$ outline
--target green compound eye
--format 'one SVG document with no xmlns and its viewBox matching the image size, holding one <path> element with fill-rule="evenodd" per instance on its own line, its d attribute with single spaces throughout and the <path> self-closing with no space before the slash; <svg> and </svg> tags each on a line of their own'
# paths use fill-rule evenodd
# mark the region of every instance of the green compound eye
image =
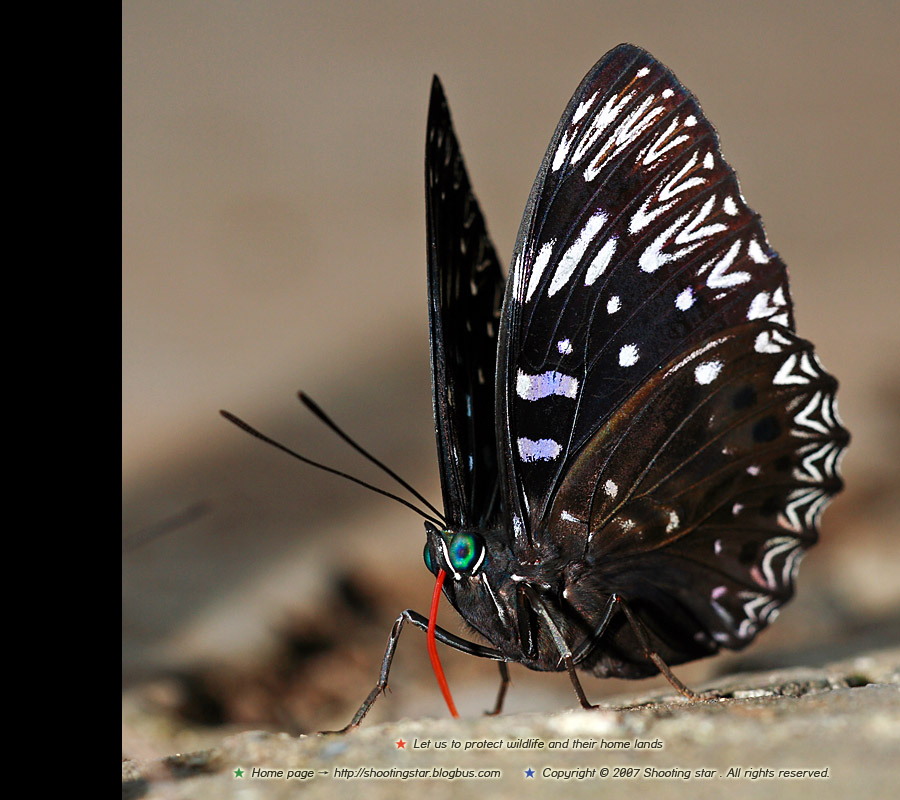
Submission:
<svg viewBox="0 0 900 800">
<path fill-rule="evenodd" d="M 451 566 L 462 573 L 478 566 L 483 558 L 484 543 L 479 537 L 465 533 L 456 533 L 449 543 L 449 557 Z"/>
<path fill-rule="evenodd" d="M 424 548 L 423 557 L 426 568 L 433 574 L 435 573 L 432 561 L 430 549 L 427 543 Z"/>
</svg>

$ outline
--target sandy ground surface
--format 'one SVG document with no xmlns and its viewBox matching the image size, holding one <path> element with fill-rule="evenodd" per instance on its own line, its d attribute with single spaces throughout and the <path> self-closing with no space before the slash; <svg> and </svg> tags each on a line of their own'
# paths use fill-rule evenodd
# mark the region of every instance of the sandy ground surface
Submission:
<svg viewBox="0 0 900 800">
<path fill-rule="evenodd" d="M 734 670 L 823 664 L 899 640 L 898 523 L 900 519 L 900 329 L 895 312 L 900 283 L 896 188 L 900 183 L 897 95 L 899 6 L 885 3 L 754 4 L 687 3 L 225 3 L 200 0 L 189 3 L 126 2 L 123 6 L 123 538 L 123 673 L 127 704 L 168 713 L 173 727 L 150 737 L 130 717 L 123 729 L 124 756 L 150 759 L 183 749 L 176 738 L 186 726 L 218 724 L 302 733 L 343 723 L 374 680 L 390 624 L 403 607 L 426 608 L 431 576 L 421 567 L 422 532 L 417 518 L 375 496 L 292 462 L 227 425 L 216 412 L 225 406 L 307 454 L 371 479 L 378 476 L 299 406 L 293 394 L 304 388 L 366 445 L 435 500 L 439 494 L 431 416 L 425 298 L 422 160 L 429 84 L 436 71 L 444 82 L 473 183 L 502 259 L 508 258 L 528 191 L 560 113 L 581 77 L 602 54 L 623 40 L 642 45 L 667 64 L 702 101 L 751 206 L 762 213 L 771 242 L 789 265 L 799 327 L 840 382 L 841 412 L 854 438 L 844 463 L 847 490 L 825 516 L 821 543 L 804 562 L 797 600 L 748 652 L 685 667 L 681 677 L 698 683 Z M 372 722 L 441 714 L 420 634 L 400 644 L 391 698 L 372 711 Z M 560 711 L 573 703 L 565 676 L 525 675 L 518 671 L 510 712 Z M 474 710 L 490 703 L 496 677 L 490 666 L 448 654 L 444 660 L 460 702 Z M 637 691 L 633 684 L 593 681 L 587 690 L 593 697 Z"/>
<path fill-rule="evenodd" d="M 900 742 L 900 650 L 863 655 L 822 667 L 739 674 L 703 687 L 709 698 L 692 704 L 671 695 L 619 697 L 601 710 L 444 720 L 407 720 L 359 729 L 347 735 L 297 737 L 253 731 L 228 737 L 205 749 L 157 760 L 126 762 L 123 766 L 124 798 L 163 798 L 293 797 L 301 789 L 306 797 L 418 797 L 425 790 L 433 799 L 469 796 L 508 797 L 521 792 L 541 796 L 560 791 L 567 797 L 594 797 L 614 790 L 617 797 L 638 798 L 652 794 L 669 797 L 714 798 L 723 796 L 796 798 L 891 797 L 896 790 L 896 755 Z"/>
</svg>

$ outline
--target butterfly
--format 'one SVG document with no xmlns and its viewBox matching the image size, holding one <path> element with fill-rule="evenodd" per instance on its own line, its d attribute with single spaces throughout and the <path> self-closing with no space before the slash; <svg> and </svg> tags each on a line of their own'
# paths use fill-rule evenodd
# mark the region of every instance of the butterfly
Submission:
<svg viewBox="0 0 900 800">
<path fill-rule="evenodd" d="M 427 524 L 426 566 L 449 577 L 443 593 L 470 626 L 490 643 L 490 653 L 445 636 L 444 642 L 465 651 L 538 670 L 567 670 L 582 705 L 589 706 L 575 671 L 636 679 L 661 672 L 683 693 L 691 695 L 667 667 L 749 644 L 791 597 L 800 560 L 817 538 L 819 516 L 842 486 L 838 464 L 849 437 L 836 412 L 836 380 L 823 369 L 810 343 L 796 336 L 786 268 L 767 240 L 760 217 L 750 209 L 698 103 L 667 68 L 642 49 L 625 43 L 606 54 L 582 80 L 556 128 L 527 202 L 506 283 L 471 186 L 439 79 L 432 86 L 425 157 L 429 296 L 434 410 L 446 526 Z M 502 668 L 501 698 L 509 679 Z"/>
<path fill-rule="evenodd" d="M 796 336 L 786 266 L 768 242 L 760 217 L 747 206 L 734 172 L 721 154 L 717 135 L 695 99 L 665 66 L 640 48 L 625 43 L 608 52 L 585 76 L 558 123 L 526 205 L 506 281 L 471 186 L 439 79 L 432 82 L 425 155 L 428 293 L 434 414 L 444 512 L 426 516 L 425 566 L 437 577 L 430 616 L 404 610 L 393 625 L 378 682 L 346 729 L 356 727 L 385 688 L 399 633 L 407 622 L 428 632 L 429 652 L 451 712 L 456 714 L 434 642 L 500 663 L 501 684 L 494 712 L 502 709 L 512 661 L 538 671 L 567 671 L 581 705 L 591 707 L 577 673 L 635 679 L 661 673 L 684 695 L 696 697 L 670 670 L 671 666 L 747 646 L 792 597 L 799 561 L 815 542 L 822 510 L 841 488 L 840 459 L 849 439 L 836 410 L 836 380 L 824 370 L 809 342 Z M 442 593 L 485 644 L 471 642 L 435 626 L 436 608 Z"/>
</svg>

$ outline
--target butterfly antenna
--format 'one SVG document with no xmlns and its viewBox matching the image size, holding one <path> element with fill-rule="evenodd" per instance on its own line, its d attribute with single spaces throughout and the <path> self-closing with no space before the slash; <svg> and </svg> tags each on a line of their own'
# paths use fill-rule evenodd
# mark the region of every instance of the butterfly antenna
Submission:
<svg viewBox="0 0 900 800">
<path fill-rule="evenodd" d="M 394 494 L 379 488 L 360 479 L 341 471 L 312 460 L 298 453 L 277 441 L 265 435 L 234 415 L 224 410 L 220 410 L 220 414 L 227 420 L 251 435 L 290 455 L 304 463 L 335 475 L 339 476 L 364 487 L 376 493 L 390 498 L 407 507 L 429 521 L 440 526 L 444 524 L 442 520 L 435 518 L 418 508 L 408 501 Z"/>
<path fill-rule="evenodd" d="M 419 492 L 386 465 L 367 451 L 346 433 L 307 395 L 302 391 L 297 394 L 301 402 L 317 417 L 341 438 L 359 453 L 376 465 L 411 493 L 438 517 L 443 520 L 443 515 Z"/>
</svg>

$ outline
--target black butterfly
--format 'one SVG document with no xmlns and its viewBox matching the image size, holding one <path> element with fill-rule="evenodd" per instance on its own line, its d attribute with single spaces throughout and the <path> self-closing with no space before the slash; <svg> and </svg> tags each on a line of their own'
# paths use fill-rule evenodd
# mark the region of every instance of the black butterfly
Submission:
<svg viewBox="0 0 900 800">
<path fill-rule="evenodd" d="M 589 706 L 575 671 L 634 679 L 662 672 L 682 693 L 692 696 L 667 667 L 749 644 L 792 596 L 799 560 L 816 539 L 820 513 L 842 486 L 837 467 L 848 436 L 837 415 L 834 378 L 823 370 L 810 343 L 796 336 L 785 265 L 769 245 L 760 219 L 747 205 L 699 104 L 666 67 L 640 48 L 623 44 L 606 54 L 586 76 L 563 113 L 530 193 L 506 284 L 468 178 L 439 79 L 432 86 L 425 156 L 429 303 L 434 411 L 445 514 L 440 526 L 426 521 L 425 559 L 450 602 L 489 645 L 474 644 L 438 628 L 434 636 L 456 649 L 501 663 L 499 711 L 508 681 L 507 661 L 546 671 L 567 670 L 583 706 Z M 379 681 L 349 725 L 357 725 L 385 686 L 398 635 L 406 620 L 425 630 L 430 619 L 405 610 L 392 630 Z"/>
<path fill-rule="evenodd" d="M 848 437 L 837 416 L 834 378 L 823 370 L 809 343 L 796 336 L 785 265 L 768 244 L 760 218 L 747 207 L 733 171 L 720 154 L 717 136 L 694 98 L 666 67 L 638 47 L 623 44 L 604 56 L 582 81 L 557 126 L 528 200 L 506 285 L 464 166 L 440 82 L 433 81 L 425 156 L 433 394 L 446 529 L 427 524 L 426 564 L 451 576 L 444 593 L 466 621 L 493 646 L 491 653 L 444 638 L 459 649 L 541 670 L 567 670 L 584 705 L 575 667 L 600 676 L 639 678 L 718 651 L 745 647 L 791 597 L 799 560 L 817 538 L 816 522 L 841 485 L 837 466 Z"/>
</svg>

